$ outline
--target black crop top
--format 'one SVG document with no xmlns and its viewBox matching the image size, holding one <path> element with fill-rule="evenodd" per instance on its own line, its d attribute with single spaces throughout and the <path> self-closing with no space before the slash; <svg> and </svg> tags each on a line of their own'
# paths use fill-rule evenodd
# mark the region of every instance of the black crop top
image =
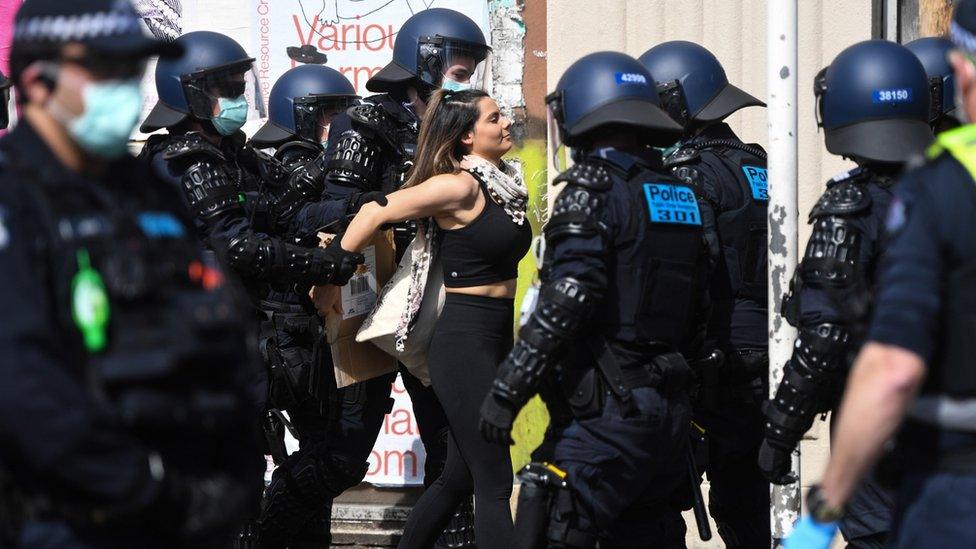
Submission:
<svg viewBox="0 0 976 549">
<path fill-rule="evenodd" d="M 528 251 L 532 237 L 531 227 L 527 219 L 519 226 L 500 205 L 493 200 L 487 190 L 484 182 L 477 175 L 472 174 L 478 181 L 486 202 L 480 214 L 469 224 L 461 228 L 441 231 L 440 258 L 443 266 L 445 286 L 451 288 L 471 287 L 509 280 L 517 277 L 518 264 Z"/>
</svg>

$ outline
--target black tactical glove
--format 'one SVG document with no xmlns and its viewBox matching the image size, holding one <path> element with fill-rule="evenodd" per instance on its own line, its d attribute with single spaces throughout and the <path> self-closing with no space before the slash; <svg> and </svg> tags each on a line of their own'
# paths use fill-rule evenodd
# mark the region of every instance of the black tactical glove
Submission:
<svg viewBox="0 0 976 549">
<path fill-rule="evenodd" d="M 341 235 L 337 235 L 326 248 L 316 248 L 316 263 L 323 267 L 321 279 L 315 282 L 319 284 L 330 284 L 340 286 L 345 285 L 356 272 L 359 265 L 365 262 L 364 256 L 360 253 L 347 251 L 341 248 Z"/>
<path fill-rule="evenodd" d="M 770 443 L 770 439 L 764 437 L 759 450 L 758 465 L 763 474 L 771 483 L 779 485 L 791 484 L 797 481 L 796 476 L 790 472 L 792 451 L 775 442 Z"/>
<path fill-rule="evenodd" d="M 511 434 L 513 423 L 518 411 L 508 402 L 493 394 L 489 394 L 482 403 L 479 429 L 484 439 L 493 443 L 510 445 L 514 444 Z"/>
<path fill-rule="evenodd" d="M 371 202 L 375 202 L 381 206 L 386 206 L 388 203 L 385 193 L 377 191 L 356 192 L 349 196 L 346 208 L 346 216 L 355 216 L 363 206 Z"/>
</svg>

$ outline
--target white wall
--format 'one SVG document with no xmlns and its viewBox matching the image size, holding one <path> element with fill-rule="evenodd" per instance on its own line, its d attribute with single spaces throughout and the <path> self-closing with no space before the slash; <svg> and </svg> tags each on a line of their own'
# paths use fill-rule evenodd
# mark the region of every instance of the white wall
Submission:
<svg viewBox="0 0 976 549">
<path fill-rule="evenodd" d="M 660 42 L 678 39 L 694 41 L 710 49 L 722 62 L 731 81 L 763 100 L 766 96 L 765 67 L 766 46 L 765 27 L 767 2 L 759 0 L 548 0 L 547 47 L 548 57 L 547 78 L 550 92 L 567 66 L 586 53 L 603 50 L 618 50 L 637 56 Z M 823 189 L 823 182 L 844 169 L 847 163 L 824 152 L 822 135 L 816 131 L 812 85 L 813 76 L 845 47 L 871 36 L 871 0 L 799 0 L 799 174 L 801 223 Z M 729 122 L 745 141 L 766 142 L 766 118 L 764 109 L 750 108 L 730 117 Z M 806 240 L 810 230 L 801 226 L 801 243 Z"/>
</svg>

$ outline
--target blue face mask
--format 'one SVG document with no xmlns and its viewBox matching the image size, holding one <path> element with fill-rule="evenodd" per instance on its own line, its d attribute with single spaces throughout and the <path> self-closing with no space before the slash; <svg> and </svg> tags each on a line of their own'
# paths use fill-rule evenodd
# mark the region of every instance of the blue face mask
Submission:
<svg viewBox="0 0 976 549">
<path fill-rule="evenodd" d="M 85 109 L 81 115 L 67 124 L 69 132 L 81 148 L 93 155 L 107 159 L 118 159 L 126 154 L 129 137 L 137 124 L 142 111 L 142 96 L 138 80 L 119 81 L 93 82 L 86 85 L 83 90 L 83 97 Z"/>
<path fill-rule="evenodd" d="M 464 83 L 453 80 L 445 76 L 442 81 L 441 88 L 446 90 L 455 92 L 468 90 L 472 88 L 472 84 L 469 82 Z"/>
<path fill-rule="evenodd" d="M 219 104 L 220 110 L 218 114 L 211 119 L 212 124 L 221 135 L 226 136 L 233 134 L 242 128 L 247 119 L 248 109 L 248 103 L 244 95 L 232 99 L 224 98 L 219 98 Z"/>
</svg>

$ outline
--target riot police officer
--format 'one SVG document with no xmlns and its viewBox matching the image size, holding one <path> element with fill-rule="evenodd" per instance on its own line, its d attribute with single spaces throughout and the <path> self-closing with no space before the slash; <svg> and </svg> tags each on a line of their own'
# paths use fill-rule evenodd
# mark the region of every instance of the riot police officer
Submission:
<svg viewBox="0 0 976 549">
<path fill-rule="evenodd" d="M 681 127 L 662 111 L 653 78 L 639 61 L 618 52 L 599 52 L 583 57 L 568 68 L 547 101 L 561 140 L 574 149 L 576 164 L 553 181 L 567 184 L 554 201 L 551 218 L 545 228 L 546 248 L 538 305 L 519 333 L 519 341 L 502 364 L 482 410 L 482 433 L 490 440 L 510 443 L 512 423 L 520 408 L 540 389 L 554 418 L 552 463 L 531 463 L 520 474 L 522 485 L 515 530 L 527 547 L 595 547 L 595 543 L 645 547 L 684 545 L 684 526 L 673 498 L 684 485 L 685 458 L 691 414 L 689 395 L 692 371 L 680 352 L 691 350 L 703 329 L 706 247 L 694 188 L 669 174 L 654 146 L 670 144 L 680 137 Z"/>
<path fill-rule="evenodd" d="M 836 520 L 850 510 L 850 499 L 864 475 L 898 431 L 894 453 L 902 464 L 897 479 L 897 509 L 888 546 L 897 549 L 967 547 L 975 546 L 976 493 L 974 416 L 976 388 L 973 371 L 974 260 L 976 256 L 976 205 L 972 113 L 976 111 L 976 70 L 971 57 L 976 51 L 976 2 L 958 1 L 949 33 L 955 47 L 950 58 L 957 84 L 958 114 L 964 126 L 940 134 L 921 161 L 908 170 L 896 185 L 885 227 L 891 238 L 880 272 L 874 314 L 865 344 L 852 369 L 834 433 L 832 455 L 820 487 L 812 487 L 807 502 L 810 516 L 804 518 L 785 544 L 796 549 L 826 549 L 836 531 Z"/>
<path fill-rule="evenodd" d="M 957 127 L 959 122 L 955 115 L 956 110 L 954 73 L 949 63 L 948 58 L 949 53 L 953 47 L 950 41 L 941 37 L 927 37 L 914 40 L 904 45 L 921 61 L 929 78 L 930 94 L 930 123 L 935 134 Z"/>
<path fill-rule="evenodd" d="M 225 544 L 257 502 L 263 468 L 242 379 L 251 366 L 239 292 L 202 250 L 180 193 L 127 153 L 127 142 L 141 111 L 139 80 L 147 57 L 178 54 L 181 47 L 144 37 L 139 17 L 128 2 L 112 0 L 29 0 L 16 15 L 10 67 L 24 116 L 14 131 L 0 141 L 0 303 L 7 314 L 0 323 L 0 367 L 3 371 L 0 420 L 4 546 L 45 547 L 211 547 Z"/>
<path fill-rule="evenodd" d="M 258 88 L 248 81 L 253 61 L 239 44 L 227 36 L 207 31 L 186 33 L 175 41 L 186 49 L 181 58 L 160 61 L 156 66 L 155 79 L 159 100 L 140 128 L 146 133 L 166 128 L 168 133 L 151 137 L 141 155 L 162 175 L 183 191 L 204 242 L 227 262 L 228 267 L 251 286 L 270 283 L 280 286 L 292 284 L 313 284 L 331 280 L 343 285 L 362 258 L 345 254 L 340 250 L 298 246 L 254 229 L 244 206 L 247 192 L 257 189 L 256 175 L 247 166 L 249 158 L 242 155 L 245 136 L 240 130 L 247 117 L 249 103 L 245 94 Z"/>
<path fill-rule="evenodd" d="M 928 78 L 920 62 L 908 49 L 896 43 L 872 39 L 846 48 L 816 78 L 814 88 L 828 152 L 853 159 L 858 166 L 831 179 L 809 217 L 813 227 L 804 256 L 794 275 L 782 309 L 787 320 L 799 330 L 794 352 L 784 368 L 784 377 L 767 409 L 767 425 L 758 463 L 772 483 L 793 482 L 788 473 L 791 453 L 816 416 L 832 410 L 840 399 L 852 357 L 863 341 L 880 259 L 887 248 L 883 222 L 891 199 L 892 181 L 909 158 L 923 150 L 933 138 L 929 123 Z M 864 483 L 840 528 L 852 547 L 881 547 L 889 530 L 892 504 L 891 495 L 874 480 Z"/>
<path fill-rule="evenodd" d="M 325 161 L 325 187 L 323 200 L 348 197 L 356 193 L 376 191 L 391 192 L 399 187 L 411 165 L 423 114 L 430 94 L 439 87 L 461 89 L 472 86 L 483 87 L 490 48 L 476 23 L 461 13 L 449 9 L 435 8 L 419 12 L 408 19 L 397 33 L 392 61 L 370 78 L 366 85 L 368 90 L 381 93 L 365 98 L 361 105 L 335 117 L 331 123 Z M 378 435 L 384 417 L 391 409 L 390 388 L 396 374 L 390 374 L 353 385 L 338 391 L 340 414 L 338 430 L 330 449 L 367 459 Z M 432 389 L 426 386 L 402 367 L 400 373 L 412 402 L 426 453 L 425 485 L 438 478 L 446 458 L 448 423 Z M 462 506 L 438 543 L 451 548 L 472 545 L 474 529 L 470 503 Z M 394 226 L 395 255 L 399 260 L 413 237 L 412 224 Z M 288 484 L 277 483 L 268 494 L 288 500 Z M 365 472 L 343 483 L 352 487 L 363 479 Z M 309 203 L 298 216 L 315 218 L 306 211 L 320 206 Z"/>
<path fill-rule="evenodd" d="M 275 83 L 269 97 L 269 119 L 247 144 L 255 158 L 262 178 L 260 189 L 245 206 L 252 214 L 253 226 L 295 242 L 315 242 L 320 228 L 335 232 L 337 223 L 355 212 L 364 201 L 385 200 L 382 193 L 356 193 L 347 198 L 318 202 L 322 189 L 322 164 L 323 148 L 332 118 L 359 100 L 351 84 L 340 72 L 322 65 L 308 63 L 286 71 Z M 329 414 L 335 387 L 329 353 L 323 349 L 321 323 L 305 291 L 282 291 L 271 287 L 258 303 L 263 315 L 261 346 L 270 375 L 269 408 L 265 423 L 266 434 L 275 460 L 279 465 L 287 459 L 282 438 L 285 420 L 279 411 L 286 410 L 300 445 L 299 453 L 287 458 L 290 463 L 298 461 L 326 439 L 330 429 Z M 297 531 L 287 533 L 295 544 L 329 545 L 331 506 L 322 504 L 308 507 L 315 515 Z M 266 517 L 265 545 L 280 542 L 271 531 L 272 518 Z M 313 201 L 313 207 L 302 208 Z"/>
<path fill-rule="evenodd" d="M 725 363 L 703 362 L 694 418 L 707 432 L 707 471 L 710 484 L 709 510 L 727 547 L 760 547 L 769 541 L 769 485 L 756 464 L 765 421 L 759 405 L 765 400 L 768 365 L 766 262 L 767 197 L 766 152 L 757 144 L 744 144 L 723 120 L 740 109 L 764 103 L 728 82 L 724 68 L 712 53 L 700 45 L 684 41 L 670 41 L 655 46 L 638 58 L 655 78 L 664 110 L 685 129 L 675 151 L 664 159 L 672 174 L 697 186 L 714 213 L 720 251 L 710 290 L 712 310 L 709 326 L 709 342 L 720 350 Z"/>
</svg>

